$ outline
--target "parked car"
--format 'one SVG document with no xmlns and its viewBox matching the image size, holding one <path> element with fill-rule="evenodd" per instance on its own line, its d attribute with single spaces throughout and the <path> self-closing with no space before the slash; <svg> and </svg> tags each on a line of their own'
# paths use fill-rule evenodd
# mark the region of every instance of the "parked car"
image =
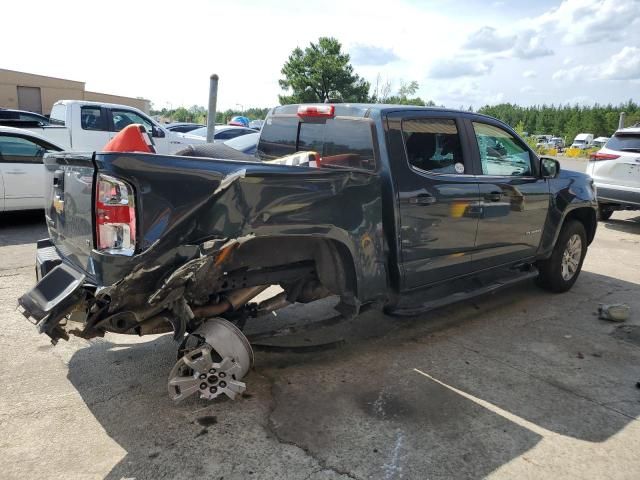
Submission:
<svg viewBox="0 0 640 480">
<path fill-rule="evenodd" d="M 264 120 L 258 119 L 257 120 L 253 120 L 249 122 L 249 128 L 251 128 L 255 130 L 260 130 L 264 124 Z"/>
<path fill-rule="evenodd" d="M 233 116 L 230 121 L 229 119 L 228 125 L 245 127 L 247 127 L 248 129 L 250 121 L 247 117 L 243 116 Z"/>
<path fill-rule="evenodd" d="M 5 211 L 40 209 L 44 208 L 44 174 L 43 157 L 45 153 L 63 151 L 61 147 L 50 142 L 39 135 L 24 129 L 0 126 L 0 212 Z"/>
<path fill-rule="evenodd" d="M 565 144 L 564 139 L 560 137 L 552 137 L 549 142 L 552 147 L 553 148 L 557 148 L 555 149 L 561 150 L 564 148 Z"/>
<path fill-rule="evenodd" d="M 249 128 L 229 125 L 222 126 L 215 126 L 214 135 L 214 142 L 224 141 L 244 135 L 255 133 L 255 130 Z M 185 139 L 200 139 L 198 140 L 206 139 L 207 131 L 207 127 L 202 127 L 185 134 Z"/>
<path fill-rule="evenodd" d="M 609 219 L 615 210 L 640 210 L 640 127 L 632 127 L 618 130 L 598 152 L 592 154 L 586 171 L 594 180 L 597 187 L 597 194 L 599 205 L 599 214 L 601 219 L 605 220 Z"/>
<path fill-rule="evenodd" d="M 570 148 L 586 149 L 591 148 L 594 138 L 593 134 L 585 133 L 579 133 L 575 138 Z"/>
<path fill-rule="evenodd" d="M 206 127 L 205 125 L 194 123 L 180 122 L 172 123 L 165 126 L 167 130 L 180 133 L 188 133 L 194 130 L 199 128 Z"/>
<path fill-rule="evenodd" d="M 170 131 L 139 110 L 125 105 L 73 100 L 61 100 L 54 103 L 50 117 L 51 125 L 29 128 L 29 130 L 39 134 L 53 143 L 63 146 L 65 150 L 82 151 L 100 151 L 120 130 L 131 124 L 142 124 L 152 136 L 157 152 L 166 154 L 176 152 L 191 143 L 204 143 L 205 140 L 196 137 L 186 140 L 183 134 Z"/>
<path fill-rule="evenodd" d="M 48 118 L 37 113 L 19 110 L 8 109 L 0 108 L 0 125 L 7 126 L 20 127 L 24 125 L 29 126 L 45 126 L 50 124 Z"/>
<path fill-rule="evenodd" d="M 180 343 L 178 360 L 169 375 L 167 387 L 171 399 L 181 400 L 195 393 L 210 400 L 224 393 L 232 397 L 246 388 L 242 380 L 253 360 L 250 344 L 241 330 L 249 317 L 267 314 L 293 302 L 308 303 L 334 294 L 341 299 L 335 308 L 349 319 L 368 305 L 398 315 L 411 315 L 536 277 L 540 285 L 554 292 L 568 291 L 577 279 L 597 226 L 595 188 L 587 174 L 562 170 L 555 159 L 538 157 L 509 126 L 493 118 L 472 112 L 408 106 L 321 104 L 280 106 L 271 111 L 259 137 L 258 160 L 217 143 L 185 148 L 185 157 L 136 153 L 54 154 L 46 156 L 49 239 L 38 241 L 36 263 L 38 283 L 18 300 L 24 314 L 55 342 L 72 334 L 88 339 L 108 332 L 141 335 L 171 331 Z M 284 292 L 255 304 L 250 300 L 273 284 L 281 285 Z M 92 178 L 94 194 L 74 187 L 77 176 Z M 232 150 L 234 160 L 220 157 L 221 149 Z M 70 200 L 80 207 L 70 214 L 65 207 Z"/>
<path fill-rule="evenodd" d="M 594 139 L 592 145 L 594 147 L 601 148 L 606 144 L 609 139 L 609 137 L 598 137 Z"/>
<path fill-rule="evenodd" d="M 248 134 L 239 136 L 231 139 L 224 142 L 226 145 L 231 147 L 248 155 L 255 155 L 257 149 L 257 145 L 259 140 L 260 134 L 259 132 L 254 132 Z"/>
</svg>

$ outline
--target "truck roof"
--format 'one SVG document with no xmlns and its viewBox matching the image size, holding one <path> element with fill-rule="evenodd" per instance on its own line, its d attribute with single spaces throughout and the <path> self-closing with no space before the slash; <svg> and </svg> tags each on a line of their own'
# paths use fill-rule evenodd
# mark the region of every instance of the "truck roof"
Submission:
<svg viewBox="0 0 640 480">
<path fill-rule="evenodd" d="M 635 126 L 633 127 L 629 127 L 621 129 L 618 129 L 615 133 L 615 135 L 620 134 L 640 134 L 640 126 L 636 127 Z"/>
<path fill-rule="evenodd" d="M 59 100 L 54 103 L 54 105 L 60 104 L 67 105 L 74 104 L 94 106 L 102 106 L 111 107 L 132 109 L 137 111 L 141 111 L 138 108 L 127 105 L 121 104 L 117 104 L 105 102 L 88 101 L 82 100 Z"/>
<path fill-rule="evenodd" d="M 345 103 L 328 103 L 335 106 L 335 116 L 368 117 L 372 111 L 382 112 L 401 110 L 431 111 L 434 112 L 467 113 L 493 119 L 495 118 L 479 113 L 456 109 L 451 109 L 443 107 L 430 107 L 410 105 L 390 104 Z M 289 114 L 293 115 L 297 114 L 298 108 L 302 105 L 324 105 L 322 104 L 289 104 L 275 107 L 271 112 L 276 115 Z"/>
</svg>

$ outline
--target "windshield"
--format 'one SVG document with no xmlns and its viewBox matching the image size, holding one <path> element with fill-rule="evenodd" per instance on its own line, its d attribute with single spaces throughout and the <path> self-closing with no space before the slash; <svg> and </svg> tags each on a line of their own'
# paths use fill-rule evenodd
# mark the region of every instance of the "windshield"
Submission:
<svg viewBox="0 0 640 480">
<path fill-rule="evenodd" d="M 639 133 L 623 134 L 617 134 L 610 139 L 609 140 L 606 145 L 606 148 L 614 150 L 623 151 L 627 150 L 630 151 L 640 151 L 640 131 Z"/>
<path fill-rule="evenodd" d="M 577 139 L 575 141 L 574 139 L 574 144 L 581 144 L 585 143 L 585 140 Z"/>
<path fill-rule="evenodd" d="M 62 104 L 55 104 L 52 108 L 49 121 L 51 124 L 64 126 L 66 117 L 66 105 Z"/>
</svg>

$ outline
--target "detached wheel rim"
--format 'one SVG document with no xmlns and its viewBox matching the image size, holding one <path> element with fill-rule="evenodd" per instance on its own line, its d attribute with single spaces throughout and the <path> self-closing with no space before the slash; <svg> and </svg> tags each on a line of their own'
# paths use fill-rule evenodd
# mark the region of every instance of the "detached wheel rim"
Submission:
<svg viewBox="0 0 640 480">
<path fill-rule="evenodd" d="M 566 281 L 571 280 L 577 273 L 582 254 L 582 242 L 581 238 L 578 234 L 574 234 L 569 238 L 562 256 L 561 271 L 562 278 Z"/>
</svg>

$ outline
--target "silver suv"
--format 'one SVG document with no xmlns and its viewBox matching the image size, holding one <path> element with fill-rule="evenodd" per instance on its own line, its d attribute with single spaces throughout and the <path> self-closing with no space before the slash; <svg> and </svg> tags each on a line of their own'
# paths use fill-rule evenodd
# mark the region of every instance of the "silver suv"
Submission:
<svg viewBox="0 0 640 480">
<path fill-rule="evenodd" d="M 618 130 L 597 153 L 592 154 L 586 171 L 594 179 L 597 189 L 597 195 L 599 206 L 600 218 L 604 220 L 609 219 L 615 210 L 640 210 L 640 123 L 632 127 Z"/>
</svg>

